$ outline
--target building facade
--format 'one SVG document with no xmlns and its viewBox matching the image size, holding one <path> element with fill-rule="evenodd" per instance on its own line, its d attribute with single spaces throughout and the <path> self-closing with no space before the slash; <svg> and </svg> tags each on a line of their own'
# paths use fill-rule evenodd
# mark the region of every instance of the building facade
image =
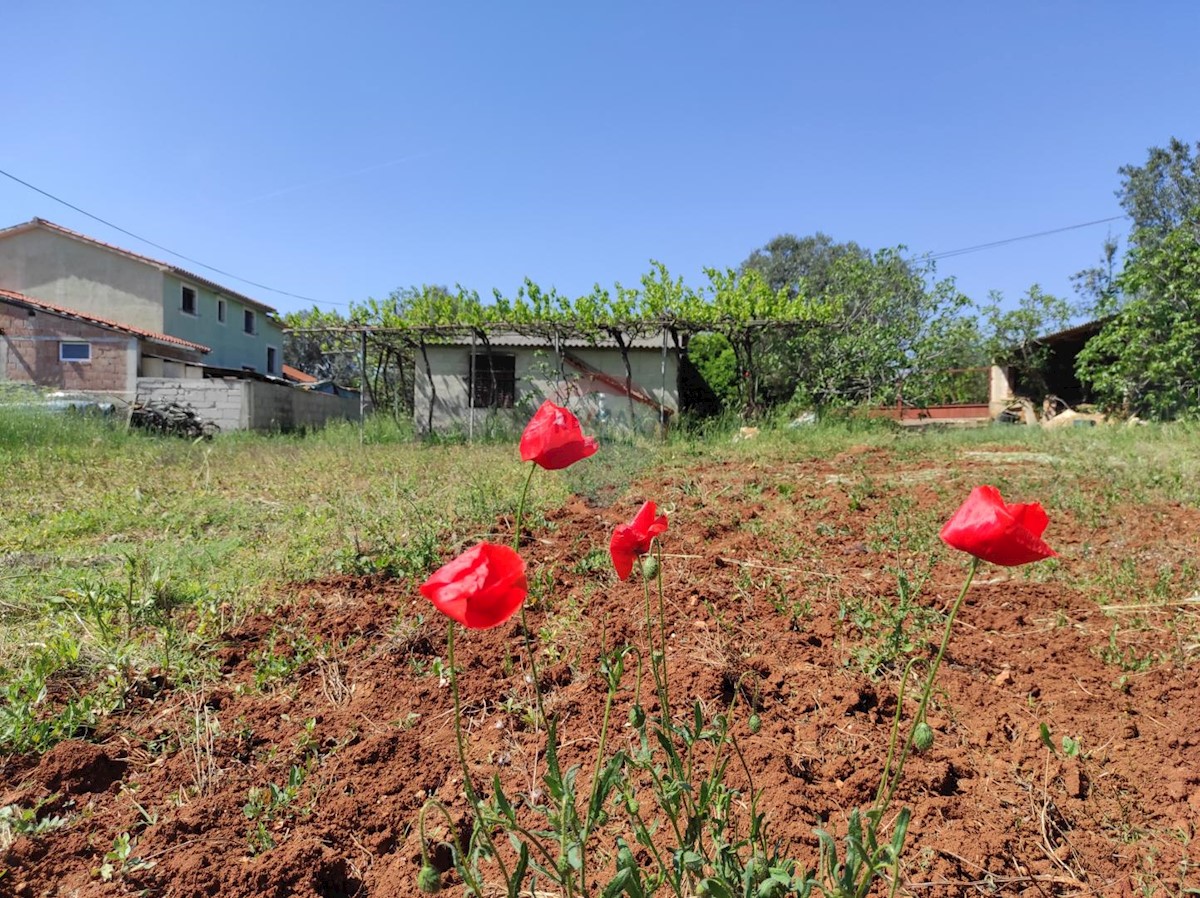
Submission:
<svg viewBox="0 0 1200 898">
<path fill-rule="evenodd" d="M 620 350 L 610 341 L 561 340 L 557 348 L 546 341 L 514 334 L 492 335 L 486 344 L 461 340 L 427 345 L 428 372 L 422 355 L 418 352 L 414 374 L 414 423 L 419 431 L 476 433 L 491 427 L 521 427 L 540 403 L 547 398 L 572 409 L 586 426 L 649 433 L 668 425 L 679 409 L 678 358 L 673 345 L 665 347 L 661 336 L 634 339 L 627 352 L 632 378 L 629 384 Z"/>
<path fill-rule="evenodd" d="M 210 348 L 204 364 L 218 368 L 249 371 L 270 376 L 282 376 L 282 330 L 272 307 L 173 265 L 116 247 L 38 218 L 0 231 L 0 287 L 61 307 Z"/>
</svg>

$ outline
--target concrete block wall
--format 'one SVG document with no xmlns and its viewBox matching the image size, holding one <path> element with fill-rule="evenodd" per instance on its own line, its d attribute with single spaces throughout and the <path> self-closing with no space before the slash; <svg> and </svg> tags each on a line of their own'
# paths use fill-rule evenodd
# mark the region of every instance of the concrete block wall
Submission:
<svg viewBox="0 0 1200 898">
<path fill-rule="evenodd" d="M 360 404 L 357 398 L 341 397 L 319 392 L 302 390 L 292 386 L 252 380 L 248 384 L 249 407 L 247 411 L 248 427 L 258 430 L 288 430 L 319 427 L 331 420 L 360 420 Z"/>
<path fill-rule="evenodd" d="M 331 420 L 359 420 L 359 400 L 302 390 L 287 385 L 235 378 L 180 379 L 176 378 L 138 378 L 138 397 L 140 401 L 173 402 L 191 406 L 202 419 L 214 422 L 224 431 L 251 429 L 268 431 L 319 427 Z"/>
<path fill-rule="evenodd" d="M 246 395 L 251 382 L 235 378 L 190 379 L 172 378 L 139 378 L 137 382 L 138 402 L 175 403 L 190 406 L 202 420 L 216 423 L 224 431 L 244 429 L 248 426 L 247 401 Z"/>
</svg>

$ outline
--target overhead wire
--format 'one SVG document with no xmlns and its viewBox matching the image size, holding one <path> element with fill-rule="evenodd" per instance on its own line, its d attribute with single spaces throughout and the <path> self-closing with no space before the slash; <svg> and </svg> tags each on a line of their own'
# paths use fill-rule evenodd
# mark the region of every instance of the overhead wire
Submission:
<svg viewBox="0 0 1200 898">
<path fill-rule="evenodd" d="M 941 252 L 923 255 L 922 259 L 935 260 L 954 257 L 1010 244 L 1021 241 L 1033 239 L 1120 220 L 1128 218 L 1127 214 L 1110 217 L 1028 234 Z"/>
<path fill-rule="evenodd" d="M 137 234 L 63 199 L 0 168 L 0 174 L 15 182 L 114 230 L 177 258 L 226 277 L 272 293 L 320 305 L 329 305 L 349 307 L 351 303 L 320 299 L 277 288 L 246 278 L 178 252 Z M 919 259 L 935 261 L 995 248 L 1018 242 L 1044 237 L 1128 218 L 1128 215 L 1119 215 L 1066 226 L 940 252 L 923 254 Z"/>
<path fill-rule="evenodd" d="M 349 306 L 350 303 L 323 300 L 273 287 L 238 275 L 178 252 L 126 229 L 86 210 L 26 181 L 0 168 L 0 174 L 15 182 L 114 230 L 177 258 L 225 277 L 269 292 L 320 305 L 330 305 Z"/>
</svg>

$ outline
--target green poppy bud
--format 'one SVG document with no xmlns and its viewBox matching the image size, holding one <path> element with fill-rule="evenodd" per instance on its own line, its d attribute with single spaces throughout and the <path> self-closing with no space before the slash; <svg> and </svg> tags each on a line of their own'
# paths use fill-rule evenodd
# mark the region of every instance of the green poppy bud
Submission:
<svg viewBox="0 0 1200 898">
<path fill-rule="evenodd" d="M 635 798 L 629 797 L 625 803 L 626 811 L 632 816 L 636 816 L 640 809 L 640 804 Z"/>
<path fill-rule="evenodd" d="M 441 876 L 438 870 L 429 864 L 424 864 L 421 868 L 419 872 L 417 881 L 420 892 L 430 894 L 438 893 L 441 889 Z"/>
<path fill-rule="evenodd" d="M 913 745 L 919 753 L 927 750 L 933 745 L 934 739 L 934 731 L 925 721 L 921 721 L 915 728 L 913 734 Z"/>
<path fill-rule="evenodd" d="M 757 734 L 761 728 L 761 717 L 757 714 L 752 714 L 748 720 L 748 726 L 751 734 Z"/>
<path fill-rule="evenodd" d="M 659 569 L 659 563 L 656 556 L 647 554 L 642 559 L 642 568 L 643 574 L 646 579 L 653 579 L 657 576 Z"/>
</svg>

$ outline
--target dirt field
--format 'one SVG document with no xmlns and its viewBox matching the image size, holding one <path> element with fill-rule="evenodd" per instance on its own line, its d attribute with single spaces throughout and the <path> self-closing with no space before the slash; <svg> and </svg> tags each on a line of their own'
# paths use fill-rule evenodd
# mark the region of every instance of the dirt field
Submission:
<svg viewBox="0 0 1200 898">
<path fill-rule="evenodd" d="M 982 566 L 960 615 L 931 705 L 934 746 L 911 761 L 897 802 L 914 810 L 899 892 L 915 895 L 1176 895 L 1200 888 L 1200 693 L 1195 569 L 1200 511 L 1188 505 L 1113 496 L 1104 480 L 1069 482 L 1035 453 L 990 448 L 937 463 L 883 450 L 854 450 L 827 459 L 708 463 L 694 471 L 684 459 L 618 493 L 576 497 L 535 524 L 524 548 L 535 590 L 528 617 L 544 651 L 548 709 L 559 717 L 570 761 L 585 758 L 599 727 L 605 688 L 595 670 L 599 644 L 642 639 L 642 586 L 614 579 L 605 552 L 613 525 L 628 520 L 644 498 L 654 498 L 671 516 L 663 546 L 672 692 L 686 709 L 693 699 L 720 708 L 740 676 L 751 670 L 761 730 L 737 729 L 772 832 L 804 866 L 816 865 L 816 826 L 844 836 L 847 812 L 871 803 L 886 751 L 900 673 L 909 654 L 932 656 L 942 631 L 930 610 L 946 612 L 966 572 L 967 558 L 936 543 L 936 530 L 976 484 L 997 483 L 1011 501 L 1045 501 L 1052 518 L 1045 537 L 1062 558 L 1025 569 Z M 416 894 L 418 809 L 433 795 L 467 818 L 444 679 L 445 625 L 410 582 L 341 577 L 299 586 L 283 607 L 243 620 L 220 640 L 220 679 L 200 696 L 149 676 L 88 740 L 64 741 L 46 754 L 0 758 L 0 806 L 15 804 L 70 819 L 60 829 L 17 837 L 0 855 L 0 896 L 384 896 Z M 460 632 L 457 648 L 473 772 L 483 784 L 497 772 L 512 795 L 535 786 L 543 737 L 528 727 L 522 633 L 515 619 L 491 632 Z M 898 568 L 921 587 L 898 650 L 892 639 Z M 269 807 L 270 785 L 286 791 L 292 770 L 301 771 L 286 803 Z M 617 719 L 624 722 L 632 687 L 618 694 Z M 1109 496 L 1103 503 L 1070 505 L 1075 494 Z M 1044 723 L 1058 751 L 1052 754 L 1038 734 Z M 500 520 L 494 538 L 505 540 L 512 521 Z M 130 850 L 113 849 L 128 833 Z"/>
</svg>

